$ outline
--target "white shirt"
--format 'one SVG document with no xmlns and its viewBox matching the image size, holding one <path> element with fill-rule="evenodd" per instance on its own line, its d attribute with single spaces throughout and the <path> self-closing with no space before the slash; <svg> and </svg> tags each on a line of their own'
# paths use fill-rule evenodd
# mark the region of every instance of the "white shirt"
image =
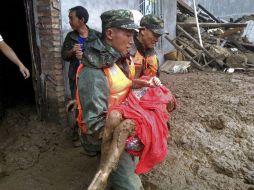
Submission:
<svg viewBox="0 0 254 190">
<path fill-rule="evenodd" d="M 0 42 L 4 40 L 3 39 L 1 35 L 0 36 Z"/>
</svg>

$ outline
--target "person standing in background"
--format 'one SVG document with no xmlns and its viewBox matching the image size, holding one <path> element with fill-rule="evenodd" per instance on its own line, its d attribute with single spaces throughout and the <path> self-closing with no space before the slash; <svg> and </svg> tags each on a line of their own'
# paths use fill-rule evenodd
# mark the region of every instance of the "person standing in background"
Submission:
<svg viewBox="0 0 254 190">
<path fill-rule="evenodd" d="M 67 34 L 63 44 L 61 53 L 64 61 L 70 62 L 68 75 L 71 94 L 71 99 L 75 101 L 76 95 L 76 72 L 83 54 L 84 48 L 86 44 L 95 40 L 100 37 L 100 33 L 88 27 L 87 24 L 89 17 L 88 11 L 83 7 L 81 6 L 77 6 L 72 8 L 69 10 L 69 23 L 71 27 L 74 30 Z M 80 146 L 79 138 L 78 133 L 78 128 L 76 122 L 71 128 L 71 129 L 73 144 L 76 147 Z"/>
</svg>

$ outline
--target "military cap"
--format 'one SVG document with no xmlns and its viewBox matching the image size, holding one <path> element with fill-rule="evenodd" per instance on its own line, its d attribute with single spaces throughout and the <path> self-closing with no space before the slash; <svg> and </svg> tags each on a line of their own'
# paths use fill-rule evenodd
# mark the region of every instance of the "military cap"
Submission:
<svg viewBox="0 0 254 190">
<path fill-rule="evenodd" d="M 117 10 L 113 10 L 107 11 L 101 14 L 102 26 L 103 29 L 105 29 L 113 27 L 127 29 L 132 30 L 141 28 L 136 24 L 135 25 L 134 20 L 132 12 L 128 10 L 123 9 L 119 9 Z"/>
<path fill-rule="evenodd" d="M 151 14 L 150 14 L 148 15 L 143 16 L 143 17 L 140 22 L 140 26 L 143 27 L 145 27 L 151 30 L 155 33 L 161 35 L 165 33 L 168 33 L 164 31 L 164 21 L 160 18 L 155 15 Z"/>
</svg>

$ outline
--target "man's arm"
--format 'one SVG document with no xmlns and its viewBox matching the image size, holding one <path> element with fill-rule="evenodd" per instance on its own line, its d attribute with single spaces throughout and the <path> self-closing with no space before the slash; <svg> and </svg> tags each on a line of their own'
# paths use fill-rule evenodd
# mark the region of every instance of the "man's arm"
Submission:
<svg viewBox="0 0 254 190">
<path fill-rule="evenodd" d="M 24 77 L 26 79 L 30 77 L 30 75 L 29 71 L 23 64 L 19 59 L 15 53 L 4 41 L 0 41 L 0 49 L 6 57 L 18 66 L 20 71 Z"/>
<path fill-rule="evenodd" d="M 100 69 L 96 69 L 88 67 L 85 67 L 81 72 L 78 78 L 78 86 L 80 101 L 83 112 L 83 120 L 88 129 L 88 134 L 92 134 L 96 132 L 101 130 L 104 127 L 105 123 L 106 115 L 108 108 L 109 89 L 107 80 L 102 70 Z"/>
</svg>

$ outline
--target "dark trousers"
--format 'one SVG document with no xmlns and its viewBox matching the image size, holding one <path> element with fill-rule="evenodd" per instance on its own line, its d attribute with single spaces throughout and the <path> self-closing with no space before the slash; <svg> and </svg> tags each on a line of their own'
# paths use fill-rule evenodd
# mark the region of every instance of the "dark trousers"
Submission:
<svg viewBox="0 0 254 190">
<path fill-rule="evenodd" d="M 71 97 L 72 99 L 76 99 L 76 80 L 70 79 L 69 80 L 69 84 L 71 93 Z"/>
<path fill-rule="evenodd" d="M 4 89 L 3 74 L 2 70 L 4 69 L 0 68 L 0 117 L 1 119 L 4 115 L 4 99 L 3 101 L 4 95 L 3 97 Z"/>
<path fill-rule="evenodd" d="M 69 83 L 71 94 L 71 98 L 72 100 L 76 99 L 76 80 L 69 79 Z M 72 135 L 75 137 L 77 137 L 78 131 L 78 126 L 76 122 L 75 121 L 75 125 L 74 123 L 72 127 L 71 125 L 72 134 L 73 133 Z M 75 117 L 77 117 L 77 109 L 75 112 Z"/>
</svg>

